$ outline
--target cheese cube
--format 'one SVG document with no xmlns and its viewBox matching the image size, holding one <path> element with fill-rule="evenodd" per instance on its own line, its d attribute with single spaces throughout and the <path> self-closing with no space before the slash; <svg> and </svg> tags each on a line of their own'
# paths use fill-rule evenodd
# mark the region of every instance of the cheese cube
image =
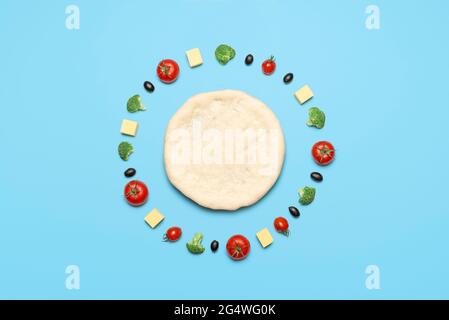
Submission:
<svg viewBox="0 0 449 320">
<path fill-rule="evenodd" d="M 314 96 L 312 91 L 310 87 L 307 85 L 305 85 L 305 86 L 299 89 L 295 94 L 296 99 L 302 104 L 306 103 L 309 100 Z"/>
<path fill-rule="evenodd" d="M 163 221 L 165 217 L 155 208 L 145 217 L 145 221 L 150 227 L 154 229 L 158 225 Z"/>
<path fill-rule="evenodd" d="M 134 121 L 124 119 L 122 122 L 120 133 L 126 135 L 135 137 L 137 133 L 138 123 Z"/>
<path fill-rule="evenodd" d="M 201 65 L 203 62 L 201 54 L 199 49 L 197 48 L 196 48 L 186 51 L 187 58 L 190 66 L 192 68 Z"/>
<path fill-rule="evenodd" d="M 267 228 L 265 228 L 260 231 L 256 233 L 256 235 L 263 248 L 265 248 L 271 244 L 272 242 L 273 244 L 273 238 L 271 234 Z"/>
</svg>

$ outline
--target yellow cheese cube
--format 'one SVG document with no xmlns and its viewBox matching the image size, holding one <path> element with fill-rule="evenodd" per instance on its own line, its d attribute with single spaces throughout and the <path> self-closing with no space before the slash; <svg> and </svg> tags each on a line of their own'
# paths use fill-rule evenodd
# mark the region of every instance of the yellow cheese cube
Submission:
<svg viewBox="0 0 449 320">
<path fill-rule="evenodd" d="M 150 227 L 154 229 L 158 225 L 163 221 L 165 217 L 155 208 L 145 217 L 145 221 Z"/>
<path fill-rule="evenodd" d="M 273 243 L 273 238 L 267 227 L 256 233 L 256 235 L 263 248 L 265 248 L 268 246 L 272 243 Z"/>
<path fill-rule="evenodd" d="M 138 125 L 138 123 L 134 121 L 124 119 L 122 122 L 120 133 L 125 135 L 132 136 L 136 136 Z"/>
<path fill-rule="evenodd" d="M 303 104 L 309 100 L 314 96 L 312 91 L 310 87 L 307 85 L 305 85 L 305 86 L 299 89 L 295 94 L 296 99 L 301 103 L 299 104 Z"/>
<path fill-rule="evenodd" d="M 196 48 L 186 51 L 187 58 L 190 66 L 191 68 L 201 65 L 203 62 L 202 57 L 199 49 L 197 48 Z"/>
</svg>

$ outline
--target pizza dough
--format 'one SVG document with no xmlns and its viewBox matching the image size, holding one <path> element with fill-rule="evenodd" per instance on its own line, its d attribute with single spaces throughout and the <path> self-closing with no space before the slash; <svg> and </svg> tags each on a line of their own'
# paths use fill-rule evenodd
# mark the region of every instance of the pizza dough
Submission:
<svg viewBox="0 0 449 320">
<path fill-rule="evenodd" d="M 211 209 L 232 211 L 255 203 L 269 191 L 279 177 L 283 165 L 285 150 L 283 133 L 275 114 L 263 102 L 243 92 L 235 90 L 224 90 L 199 94 L 187 100 L 170 120 L 166 130 L 164 152 L 165 169 L 170 182 L 183 194 L 200 205 Z"/>
</svg>

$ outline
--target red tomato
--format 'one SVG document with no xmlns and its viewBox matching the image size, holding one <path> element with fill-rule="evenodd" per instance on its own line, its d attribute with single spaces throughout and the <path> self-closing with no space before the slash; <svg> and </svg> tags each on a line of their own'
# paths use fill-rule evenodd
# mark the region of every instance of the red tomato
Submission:
<svg viewBox="0 0 449 320">
<path fill-rule="evenodd" d="M 279 217 L 274 220 L 274 226 L 277 232 L 279 232 L 287 236 L 288 236 L 290 232 L 289 229 L 289 224 L 286 218 L 282 217 Z"/>
<path fill-rule="evenodd" d="M 125 197 L 128 203 L 133 206 L 139 206 L 143 205 L 146 201 L 148 197 L 149 193 L 147 186 L 142 182 L 141 181 L 133 180 L 128 183 L 125 187 L 124 192 Z"/>
<path fill-rule="evenodd" d="M 329 142 L 325 141 L 320 141 L 316 143 L 315 143 L 312 148 L 312 155 L 316 163 L 322 166 L 328 165 L 329 164 L 334 160 L 335 154 L 335 149 L 333 145 Z"/>
<path fill-rule="evenodd" d="M 262 64 L 262 70 L 265 75 L 269 75 L 273 74 L 276 68 L 276 64 L 274 56 L 271 56 L 270 59 L 265 60 Z"/>
<path fill-rule="evenodd" d="M 169 59 L 165 59 L 160 62 L 157 67 L 157 74 L 160 80 L 163 82 L 168 84 L 174 82 L 177 78 L 179 74 L 180 71 L 179 66 L 176 61 Z"/>
<path fill-rule="evenodd" d="M 242 260 L 246 258 L 250 251 L 250 243 L 248 239 L 242 235 L 233 235 L 228 241 L 226 247 L 228 253 L 230 257 L 234 260 Z"/>
<path fill-rule="evenodd" d="M 173 242 L 178 241 L 182 234 L 182 229 L 178 227 L 170 227 L 166 232 L 163 237 L 163 241 L 168 241 Z"/>
</svg>

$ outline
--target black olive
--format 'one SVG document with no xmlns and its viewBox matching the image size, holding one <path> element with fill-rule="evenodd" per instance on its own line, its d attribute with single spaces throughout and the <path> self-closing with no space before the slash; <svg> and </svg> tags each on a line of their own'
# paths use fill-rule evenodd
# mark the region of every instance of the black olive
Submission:
<svg viewBox="0 0 449 320">
<path fill-rule="evenodd" d="M 323 176 L 318 172 L 312 172 L 310 176 L 311 176 L 311 179 L 317 182 L 322 182 L 323 180 Z"/>
<path fill-rule="evenodd" d="M 155 89 L 154 85 L 150 82 L 149 81 L 145 81 L 144 83 L 144 87 L 148 92 L 152 93 Z"/>
<path fill-rule="evenodd" d="M 287 73 L 284 77 L 283 79 L 284 83 L 288 84 L 289 83 L 292 81 L 294 76 L 293 77 L 293 73 Z"/>
<path fill-rule="evenodd" d="M 212 241 L 210 246 L 212 251 L 212 252 L 216 252 L 218 250 L 219 246 L 219 242 L 217 240 L 213 240 L 215 241 Z"/>
<path fill-rule="evenodd" d="M 253 55 L 249 54 L 248 54 L 245 59 L 245 64 L 247 65 L 251 65 L 253 63 L 254 59 Z"/>
<path fill-rule="evenodd" d="M 296 207 L 292 206 L 290 208 L 289 206 L 289 211 L 292 216 L 296 218 L 298 218 L 300 216 L 300 212 L 299 211 Z"/>
<path fill-rule="evenodd" d="M 125 176 L 129 178 L 134 176 L 136 174 L 136 170 L 133 168 L 128 168 L 124 173 Z"/>
</svg>

